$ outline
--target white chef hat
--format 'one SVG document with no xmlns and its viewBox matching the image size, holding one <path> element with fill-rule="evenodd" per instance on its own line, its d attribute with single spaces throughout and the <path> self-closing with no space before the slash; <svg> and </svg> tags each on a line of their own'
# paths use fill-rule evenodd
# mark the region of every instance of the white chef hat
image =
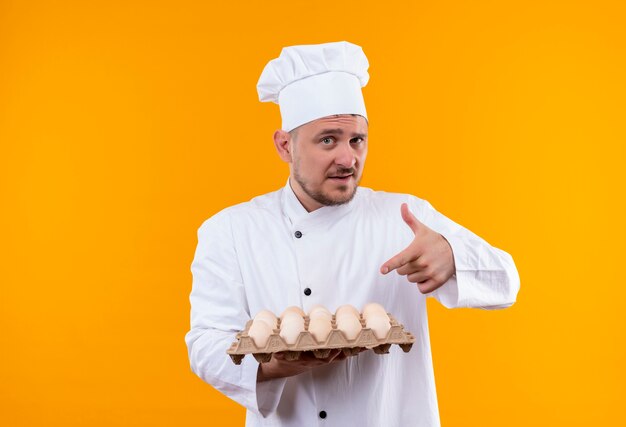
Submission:
<svg viewBox="0 0 626 427">
<path fill-rule="evenodd" d="M 369 63 L 361 47 L 345 41 L 321 44 L 291 46 L 283 48 L 279 57 L 270 61 L 265 67 L 258 81 L 257 88 L 260 102 L 273 102 L 279 104 L 283 122 L 282 129 L 289 132 L 299 126 L 319 118 L 337 114 L 357 114 L 367 118 L 364 101 L 361 90 L 367 83 L 369 79 L 368 69 Z"/>
</svg>

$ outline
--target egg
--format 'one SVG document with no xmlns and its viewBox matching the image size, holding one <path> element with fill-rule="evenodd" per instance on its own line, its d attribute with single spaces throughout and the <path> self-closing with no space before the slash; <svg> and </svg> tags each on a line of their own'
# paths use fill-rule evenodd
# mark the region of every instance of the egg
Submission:
<svg viewBox="0 0 626 427">
<path fill-rule="evenodd" d="M 318 343 L 322 344 L 326 341 L 332 329 L 331 321 L 323 316 L 319 316 L 311 319 L 309 325 L 308 330 Z"/>
<path fill-rule="evenodd" d="M 319 318 L 324 319 L 331 323 L 332 319 L 332 315 L 330 312 L 326 311 L 319 310 L 314 312 L 309 315 L 310 320 L 317 319 Z"/>
<path fill-rule="evenodd" d="M 280 328 L 279 334 L 284 339 L 287 344 L 294 344 L 300 332 L 305 331 L 305 322 L 303 317 L 296 311 L 291 311 L 283 313 Z"/>
<path fill-rule="evenodd" d="M 348 312 L 336 317 L 337 328 L 344 333 L 345 337 L 349 340 L 354 340 L 358 335 L 362 329 L 361 324 L 357 317 L 352 313 Z"/>
<path fill-rule="evenodd" d="M 320 318 L 328 319 L 330 322 L 332 319 L 332 315 L 329 310 L 324 307 L 320 305 L 315 305 L 309 312 L 309 318 L 312 320 L 316 318 Z"/>
<path fill-rule="evenodd" d="M 259 348 L 263 348 L 266 346 L 268 339 L 272 332 L 272 328 L 264 321 L 260 321 L 254 320 L 251 326 L 248 331 L 248 335 L 251 337 L 255 344 Z"/>
<path fill-rule="evenodd" d="M 268 310 L 263 310 L 259 312 L 258 312 L 254 318 L 254 321 L 262 321 L 266 323 L 273 329 L 277 328 L 277 318 L 273 313 Z"/>
<path fill-rule="evenodd" d="M 316 311 L 321 310 L 328 311 L 327 308 L 320 304 L 315 304 L 317 305 L 313 305 L 309 310 L 309 314 L 310 314 Z"/>
<path fill-rule="evenodd" d="M 356 308 L 354 306 L 346 304 L 339 307 L 336 311 L 336 318 L 337 318 L 343 315 L 343 314 L 350 313 L 357 317 L 357 319 L 359 318 L 360 314 Z"/>
<path fill-rule="evenodd" d="M 305 315 L 304 311 L 300 308 L 296 306 L 291 306 L 286 309 L 283 312 L 280 317 L 281 319 L 282 320 L 287 313 L 293 312 L 298 314 L 303 317 L 305 316 Z"/>
<path fill-rule="evenodd" d="M 291 312 L 283 313 L 281 320 L 281 330 L 283 326 L 284 325 L 290 323 L 296 323 L 304 325 L 304 319 L 299 313 L 295 312 Z"/>
<path fill-rule="evenodd" d="M 367 303 L 363 309 L 363 318 L 366 319 L 371 315 L 375 314 L 379 314 L 383 315 L 387 318 L 387 313 L 384 307 L 381 305 L 377 303 Z"/>
<path fill-rule="evenodd" d="M 366 321 L 366 327 L 371 329 L 375 336 L 379 339 L 385 339 L 391 327 L 388 315 L 376 312 L 370 314 Z"/>
<path fill-rule="evenodd" d="M 281 326 L 279 334 L 284 340 L 288 344 L 295 344 L 296 341 L 299 335 L 304 329 L 304 320 L 302 317 L 298 317 L 303 321 L 299 322 L 297 317 L 293 316 L 287 316 L 282 323 L 281 321 Z"/>
</svg>

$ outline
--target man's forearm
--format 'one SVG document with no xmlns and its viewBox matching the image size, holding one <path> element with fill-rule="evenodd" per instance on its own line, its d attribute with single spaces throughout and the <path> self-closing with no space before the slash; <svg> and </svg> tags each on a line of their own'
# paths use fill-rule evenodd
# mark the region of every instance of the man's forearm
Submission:
<svg viewBox="0 0 626 427">
<path fill-rule="evenodd" d="M 341 350 L 333 350 L 327 358 L 319 359 L 309 353 L 303 352 L 298 360 L 289 361 L 285 360 L 284 353 L 275 353 L 269 362 L 264 363 L 260 363 L 257 373 L 257 383 L 273 379 L 289 377 L 294 376 L 319 366 L 327 365 L 327 364 L 344 360 L 346 357 Z"/>
</svg>

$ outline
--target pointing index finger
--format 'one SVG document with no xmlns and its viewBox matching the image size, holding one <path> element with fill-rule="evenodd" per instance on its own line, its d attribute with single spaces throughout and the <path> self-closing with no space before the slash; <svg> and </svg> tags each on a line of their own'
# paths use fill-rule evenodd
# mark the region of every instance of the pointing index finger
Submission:
<svg viewBox="0 0 626 427">
<path fill-rule="evenodd" d="M 405 264 L 409 261 L 408 255 L 404 249 L 403 251 L 399 253 L 384 263 L 381 268 L 380 273 L 385 274 L 398 268 Z"/>
</svg>

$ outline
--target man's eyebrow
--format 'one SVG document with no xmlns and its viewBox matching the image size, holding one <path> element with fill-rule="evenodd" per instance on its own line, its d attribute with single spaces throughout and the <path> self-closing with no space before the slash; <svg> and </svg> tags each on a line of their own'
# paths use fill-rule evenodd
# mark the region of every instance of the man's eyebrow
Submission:
<svg viewBox="0 0 626 427">
<path fill-rule="evenodd" d="M 315 139 L 322 137 L 320 136 L 329 135 L 343 135 L 344 133 L 343 129 L 339 128 L 334 128 L 336 129 L 324 129 L 317 133 L 315 137 Z M 353 137 L 359 137 L 365 139 L 367 136 L 367 134 L 361 133 L 355 133 L 354 132 Z"/>
<path fill-rule="evenodd" d="M 316 138 L 320 137 L 323 135 L 331 135 L 336 134 L 341 135 L 344 133 L 342 128 L 336 128 L 334 129 L 324 129 L 317 133 Z"/>
</svg>

